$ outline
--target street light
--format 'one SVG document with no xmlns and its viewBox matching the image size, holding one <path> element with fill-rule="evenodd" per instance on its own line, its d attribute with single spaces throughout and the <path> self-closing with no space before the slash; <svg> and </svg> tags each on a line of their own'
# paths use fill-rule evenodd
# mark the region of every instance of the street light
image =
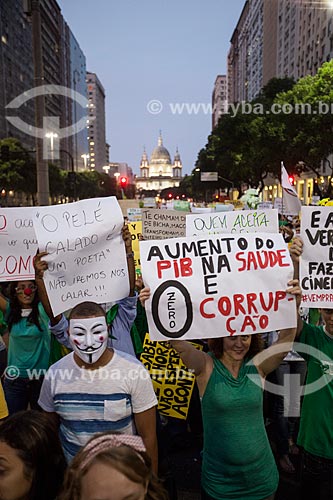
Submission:
<svg viewBox="0 0 333 500">
<path fill-rule="evenodd" d="M 120 173 L 119 172 L 115 172 L 114 175 L 115 178 L 116 176 L 116 183 L 118 184 L 119 183 L 119 179 Z"/>
<path fill-rule="evenodd" d="M 56 133 L 50 132 L 45 134 L 45 137 L 50 139 L 50 146 L 51 158 L 53 161 L 54 157 L 54 139 L 58 138 L 58 134 Z"/>
<path fill-rule="evenodd" d="M 108 165 L 102 167 L 106 174 L 108 175 L 109 173 L 109 171 L 111 167 Z"/>
<path fill-rule="evenodd" d="M 81 157 L 82 158 L 84 162 L 84 166 L 85 170 L 87 169 L 88 159 L 89 161 L 90 155 L 88 154 L 82 154 Z"/>
</svg>

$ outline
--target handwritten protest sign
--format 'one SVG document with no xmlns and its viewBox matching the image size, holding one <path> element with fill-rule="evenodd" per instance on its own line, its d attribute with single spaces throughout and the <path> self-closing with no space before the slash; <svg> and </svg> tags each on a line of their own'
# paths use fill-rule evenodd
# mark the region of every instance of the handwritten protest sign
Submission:
<svg viewBox="0 0 333 500">
<path fill-rule="evenodd" d="M 194 384 L 195 378 L 193 373 L 188 370 L 181 360 L 177 351 L 169 347 L 164 343 L 152 342 L 147 332 L 143 346 L 143 351 L 140 357 L 140 360 L 150 373 L 155 392 L 158 400 L 158 409 L 163 415 L 186 420 Z M 193 344 L 198 349 L 202 350 L 202 346 L 198 344 Z"/>
<path fill-rule="evenodd" d="M 140 208 L 127 208 L 127 215 L 128 219 L 130 222 L 141 221 L 142 219 L 142 209 Z"/>
<path fill-rule="evenodd" d="M 170 210 L 164 211 L 156 209 L 142 209 L 142 231 L 143 237 L 147 240 L 157 240 L 182 236 L 185 236 L 186 224 L 186 213 L 184 212 Z"/>
<path fill-rule="evenodd" d="M 277 210 L 245 210 L 234 212 L 234 211 L 222 213 L 203 214 L 199 215 L 191 214 L 187 215 L 186 220 L 186 236 L 193 236 L 203 234 L 239 233 L 261 232 L 278 233 L 278 214 Z"/>
<path fill-rule="evenodd" d="M 134 263 L 137 274 L 141 274 L 140 250 L 139 247 L 140 236 L 142 235 L 142 224 L 141 220 L 136 222 L 129 222 L 128 225 L 132 238 L 132 247 L 134 254 Z M 137 272 L 140 271 L 140 273 Z"/>
<path fill-rule="evenodd" d="M 0 281 L 13 281 L 34 279 L 35 275 L 33 264 L 33 258 L 36 253 L 38 247 L 33 225 L 33 207 L 27 207 L 23 208 L 0 208 Z"/>
<path fill-rule="evenodd" d="M 45 207 L 39 207 L 34 216 L 34 224 L 40 251 L 45 251 L 49 253 L 45 259 L 49 264 L 49 270 L 45 272 L 44 279 L 53 312 L 56 315 L 73 307 L 77 304 L 84 301 L 93 301 L 99 303 L 111 302 L 126 297 L 129 292 L 129 283 L 126 257 L 124 244 L 121 234 L 121 229 L 123 225 L 123 217 L 119 206 L 115 197 L 84 200 L 70 204 Z"/>
<path fill-rule="evenodd" d="M 287 282 L 293 277 L 293 267 L 287 246 L 280 234 L 250 233 L 245 235 L 231 234 L 173 239 L 151 242 L 140 242 L 141 265 L 144 282 L 151 290 L 151 296 L 146 305 L 146 309 L 151 339 L 160 341 L 169 338 L 189 339 L 218 337 L 236 334 L 252 334 L 292 327 L 296 326 L 296 311 L 293 296 L 286 294 Z"/>
<path fill-rule="evenodd" d="M 300 276 L 302 291 L 302 302 L 304 306 L 311 308 L 332 307 L 333 301 L 333 207 L 313 207 L 307 206 L 301 208 L 301 230 L 300 235 L 304 243 L 303 252 L 300 262 Z"/>
</svg>

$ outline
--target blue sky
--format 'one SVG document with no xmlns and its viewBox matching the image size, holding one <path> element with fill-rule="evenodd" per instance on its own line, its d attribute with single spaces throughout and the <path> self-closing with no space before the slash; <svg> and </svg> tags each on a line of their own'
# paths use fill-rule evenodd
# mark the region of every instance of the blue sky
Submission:
<svg viewBox="0 0 333 500">
<path fill-rule="evenodd" d="M 196 113 L 173 113 L 170 104 L 181 103 L 209 104 L 215 79 L 218 74 L 224 74 L 231 36 L 246 0 L 140 0 L 58 0 L 65 18 L 86 56 L 88 70 L 97 74 L 106 91 L 107 141 L 111 144 L 110 161 L 127 162 L 137 174 L 144 144 L 149 156 L 156 145 L 161 128 L 164 142 L 172 158 L 178 145 L 186 174 L 191 172 L 200 149 L 205 146 L 211 127 L 211 116 L 203 111 L 203 107 Z M 162 102 L 163 110 L 157 114 L 150 113 L 146 107 L 152 99 Z"/>
</svg>

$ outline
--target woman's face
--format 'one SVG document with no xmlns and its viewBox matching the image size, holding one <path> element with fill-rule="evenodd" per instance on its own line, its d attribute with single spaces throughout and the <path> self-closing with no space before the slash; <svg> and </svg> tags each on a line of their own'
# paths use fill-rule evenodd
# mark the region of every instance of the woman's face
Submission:
<svg viewBox="0 0 333 500">
<path fill-rule="evenodd" d="M 32 475 L 27 474 L 25 466 L 23 462 L 19 457 L 16 450 L 12 448 L 4 442 L 0 442 L 0 500 L 28 500 L 32 484 Z"/>
<path fill-rule="evenodd" d="M 80 500 L 144 500 L 146 495 L 147 487 L 140 483 L 136 483 L 130 480 L 123 474 L 110 465 L 97 462 L 90 467 L 84 476 L 81 483 L 81 495 Z"/>
<path fill-rule="evenodd" d="M 239 335 L 231 337 L 223 337 L 223 351 L 222 358 L 227 357 L 231 361 L 242 361 L 248 352 L 251 344 L 251 335 Z"/>
<path fill-rule="evenodd" d="M 15 290 L 18 301 L 22 308 L 27 308 L 31 307 L 31 305 L 34 299 L 36 292 L 37 288 L 34 281 L 19 281 L 16 286 Z"/>
</svg>

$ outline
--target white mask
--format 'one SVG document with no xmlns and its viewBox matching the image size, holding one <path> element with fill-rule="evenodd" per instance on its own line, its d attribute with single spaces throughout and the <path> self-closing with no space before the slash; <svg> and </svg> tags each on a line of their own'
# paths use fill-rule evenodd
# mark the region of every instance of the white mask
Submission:
<svg viewBox="0 0 333 500">
<path fill-rule="evenodd" d="M 106 349 L 108 337 L 108 329 L 105 318 L 106 317 L 100 316 L 99 317 L 83 318 L 74 318 L 69 321 L 69 339 L 75 353 L 85 362 L 91 364 L 95 363 L 102 355 Z"/>
</svg>

